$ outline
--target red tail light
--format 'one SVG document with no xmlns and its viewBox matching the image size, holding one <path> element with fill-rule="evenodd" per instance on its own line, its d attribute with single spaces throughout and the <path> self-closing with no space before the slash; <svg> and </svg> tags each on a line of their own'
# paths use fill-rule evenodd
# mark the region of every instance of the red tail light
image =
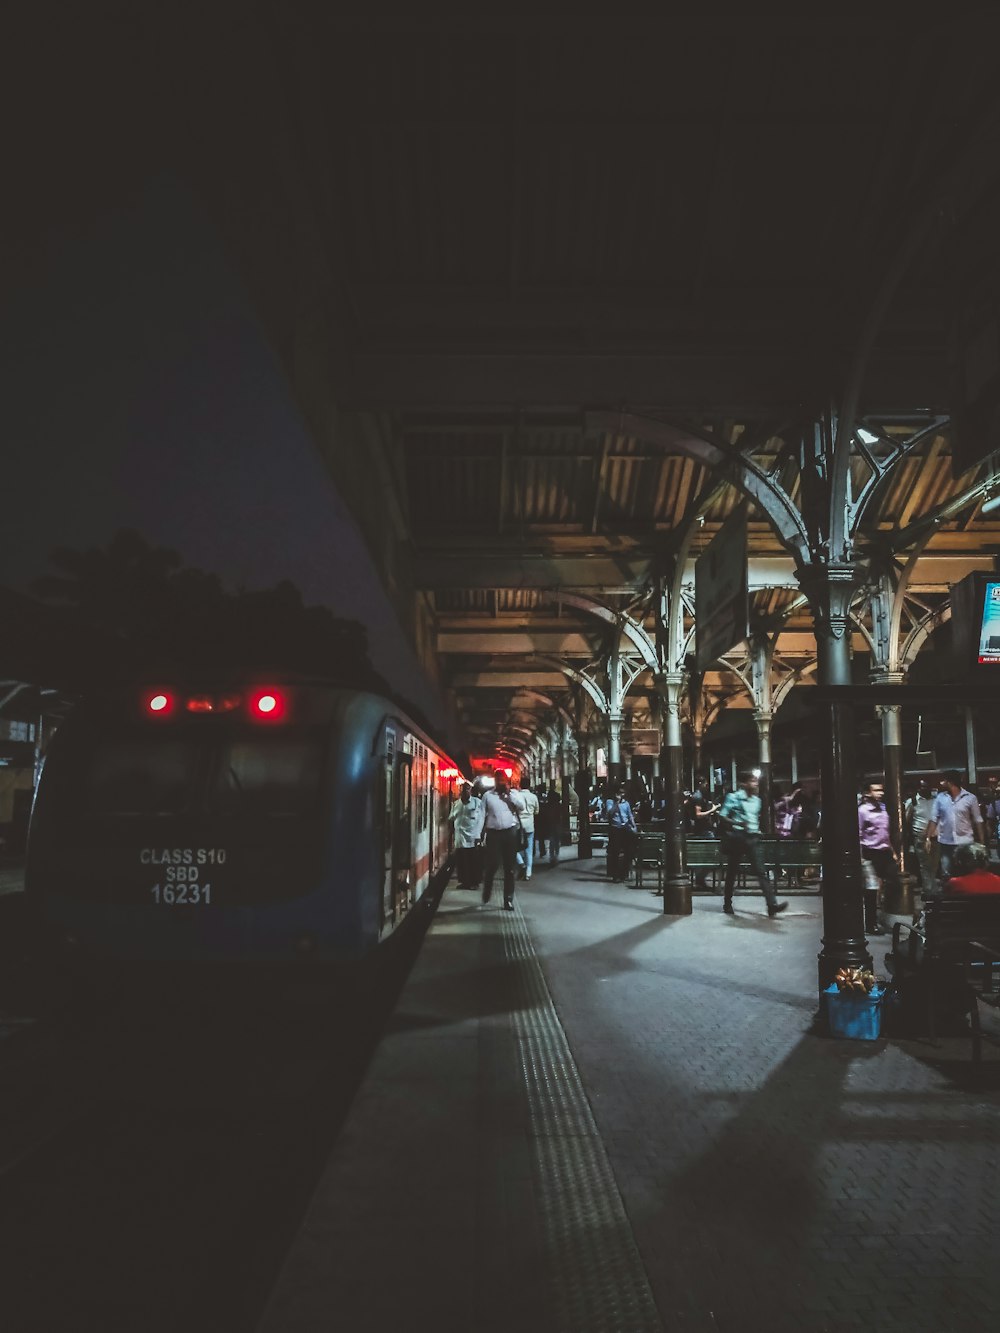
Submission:
<svg viewBox="0 0 1000 1333">
<path fill-rule="evenodd" d="M 163 690 L 155 690 L 147 693 L 144 698 L 144 705 L 146 713 L 153 717 L 162 717 L 170 715 L 174 709 L 176 700 L 173 695 Z"/>
<path fill-rule="evenodd" d="M 283 692 L 275 689 L 259 689 L 250 694 L 250 713 L 255 719 L 268 722 L 281 720 L 286 713 L 287 701 Z"/>
</svg>

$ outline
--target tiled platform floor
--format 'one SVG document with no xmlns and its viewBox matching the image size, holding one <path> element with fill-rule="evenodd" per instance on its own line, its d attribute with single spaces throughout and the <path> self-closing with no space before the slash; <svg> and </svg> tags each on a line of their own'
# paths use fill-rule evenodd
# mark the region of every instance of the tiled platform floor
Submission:
<svg viewBox="0 0 1000 1333">
<path fill-rule="evenodd" d="M 294 1333 L 338 1327 L 374 1331 L 625 1330 L 785 1331 L 950 1330 L 1000 1327 L 1000 1049 L 986 1043 L 984 1079 L 977 1090 L 969 1082 L 969 1040 L 843 1042 L 812 1035 L 822 908 L 817 897 L 795 897 L 786 915 L 769 922 L 759 893 L 737 899 L 737 917 L 724 917 L 719 898 L 695 897 L 692 917 L 665 918 L 652 894 L 606 882 L 601 859 L 583 863 L 566 850 L 561 864 L 518 886 L 518 913 L 479 908 L 476 895 L 448 889 L 260 1325 L 261 1333 Z M 877 965 L 888 942 L 872 940 Z"/>
</svg>

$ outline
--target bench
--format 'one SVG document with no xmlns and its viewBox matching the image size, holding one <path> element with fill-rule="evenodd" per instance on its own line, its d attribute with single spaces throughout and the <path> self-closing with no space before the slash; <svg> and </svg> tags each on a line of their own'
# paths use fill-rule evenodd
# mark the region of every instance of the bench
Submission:
<svg viewBox="0 0 1000 1333">
<path fill-rule="evenodd" d="M 815 889 L 819 891 L 822 874 L 822 842 L 817 839 L 791 838 L 777 840 L 777 871 L 786 877 L 788 887 L 801 886 L 804 879 L 810 878 Z M 807 876 L 806 871 L 815 871 L 815 877 Z"/>
<path fill-rule="evenodd" d="M 591 844 L 593 848 L 606 848 L 608 839 L 608 825 L 606 821 L 591 821 L 590 828 Z"/>
<path fill-rule="evenodd" d="M 970 1009 L 973 1065 L 979 1065 L 981 1058 L 981 1032 L 979 1012 L 979 1003 L 985 1003 L 994 1008 L 1000 1008 L 1000 951 L 977 940 L 970 941 L 970 957 L 966 960 L 965 980 L 971 1002 Z"/>
<path fill-rule="evenodd" d="M 704 878 L 710 873 L 712 889 L 717 889 L 723 865 L 721 858 L 720 843 L 718 839 L 701 839 L 687 838 L 686 843 L 686 855 L 687 867 L 692 883 Z"/>
<path fill-rule="evenodd" d="M 799 882 L 803 869 L 816 868 L 815 890 L 819 892 L 822 861 L 822 844 L 819 840 L 796 839 L 782 839 L 764 836 L 760 841 L 765 865 L 774 875 L 777 886 L 783 874 L 789 886 Z M 688 868 L 693 880 L 710 871 L 712 878 L 712 888 L 716 889 L 724 875 L 725 861 L 722 841 L 715 839 L 689 839 L 686 842 Z M 736 886 L 741 890 L 746 889 L 746 870 L 749 863 L 745 858 L 741 863 Z"/>
<path fill-rule="evenodd" d="M 655 892 L 662 892 L 666 859 L 666 840 L 664 834 L 645 831 L 640 828 L 633 852 L 633 867 L 635 878 L 635 887 L 640 889 L 644 887 L 647 880 L 655 880 L 656 886 Z"/>
<path fill-rule="evenodd" d="M 927 901 L 920 926 L 895 923 L 893 928 L 892 947 L 885 960 L 887 969 L 898 982 L 915 977 L 923 984 L 928 1036 L 933 1039 L 936 1033 L 938 1008 L 943 999 L 960 997 L 972 1016 L 973 1040 L 973 1063 L 980 1059 L 979 1003 L 1000 1004 L 997 988 L 1000 976 L 993 960 L 1000 960 L 1000 895 L 994 896 L 944 897 Z"/>
</svg>

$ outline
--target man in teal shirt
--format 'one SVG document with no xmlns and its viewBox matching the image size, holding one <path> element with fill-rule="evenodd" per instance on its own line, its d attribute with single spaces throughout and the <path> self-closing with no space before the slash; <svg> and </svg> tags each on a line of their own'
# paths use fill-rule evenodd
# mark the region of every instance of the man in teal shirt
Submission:
<svg viewBox="0 0 1000 1333">
<path fill-rule="evenodd" d="M 787 902 L 778 902 L 764 863 L 760 839 L 760 824 L 761 802 L 758 792 L 758 779 L 753 773 L 742 773 L 740 777 L 740 785 L 725 798 L 719 817 L 723 832 L 723 849 L 727 858 L 724 892 L 724 913 L 734 916 L 733 893 L 741 861 L 745 858 L 749 861 L 766 901 L 768 916 L 773 917 L 787 908 Z"/>
</svg>

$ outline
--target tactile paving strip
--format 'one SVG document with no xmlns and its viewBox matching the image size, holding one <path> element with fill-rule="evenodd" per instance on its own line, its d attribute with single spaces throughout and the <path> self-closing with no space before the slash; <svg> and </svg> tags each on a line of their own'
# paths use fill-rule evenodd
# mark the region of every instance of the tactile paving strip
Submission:
<svg viewBox="0 0 1000 1333">
<path fill-rule="evenodd" d="M 513 1022 L 530 1106 L 534 1162 L 543 1213 L 543 1233 L 549 1250 L 560 1333 L 661 1333 L 663 1329 L 616 1182 L 564 1032 L 558 1018 L 520 909 L 503 915 L 504 947 L 523 991 L 522 1003 L 513 1007 Z"/>
</svg>

